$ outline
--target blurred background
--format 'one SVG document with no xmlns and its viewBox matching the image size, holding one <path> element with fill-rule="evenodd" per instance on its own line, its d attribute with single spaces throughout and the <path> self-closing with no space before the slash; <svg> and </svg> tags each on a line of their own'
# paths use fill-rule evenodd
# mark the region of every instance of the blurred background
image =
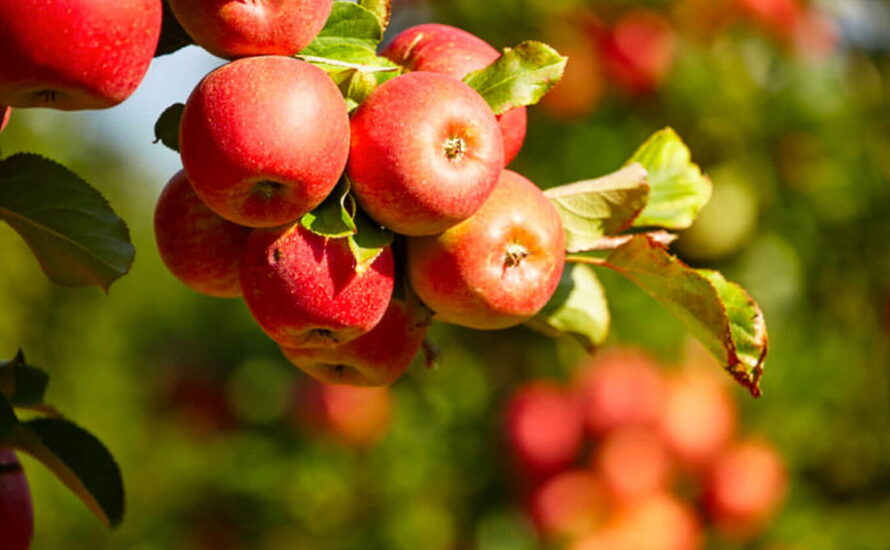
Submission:
<svg viewBox="0 0 890 550">
<path fill-rule="evenodd" d="M 0 227 L 0 357 L 9 358 L 22 346 L 30 362 L 51 372 L 48 400 L 104 440 L 120 462 L 128 491 L 128 514 L 120 529 L 109 534 L 44 467 L 23 456 L 35 506 L 35 549 L 529 550 L 557 548 L 624 550 L 760 549 L 769 550 L 887 549 L 890 541 L 890 138 L 890 3 L 873 0 L 397 0 L 390 34 L 420 22 L 458 25 L 500 48 L 530 37 L 546 41 L 571 58 L 565 79 L 530 115 L 527 143 L 512 167 L 545 188 L 616 170 L 647 136 L 668 124 L 677 130 L 714 182 L 714 197 L 694 227 L 683 234 L 673 250 L 694 266 L 718 268 L 748 289 L 765 311 L 771 343 L 761 399 L 753 400 L 705 358 L 675 321 L 639 290 L 609 273 L 602 273 L 614 322 L 608 348 L 592 362 L 573 340 L 553 341 L 523 329 L 484 333 L 436 325 L 431 334 L 443 352 L 439 367 L 428 370 L 418 363 L 393 388 L 362 395 L 321 388 L 290 366 L 254 324 L 241 300 L 216 300 L 191 292 L 164 269 L 154 245 L 150 218 L 161 187 L 179 167 L 178 155 L 153 142 L 153 121 L 168 104 L 184 100 L 198 80 L 221 61 L 192 46 L 155 60 L 144 84 L 128 102 L 104 112 L 74 113 L 16 110 L 0 141 L 4 154 L 31 150 L 59 160 L 101 190 L 129 225 L 138 255 L 132 271 L 104 294 L 99 289 L 68 290 L 49 283 L 16 233 Z M 615 422 L 601 426 L 591 419 L 600 406 L 614 412 Z M 627 390 L 650 384 L 653 404 L 641 414 L 647 393 Z"/>
</svg>

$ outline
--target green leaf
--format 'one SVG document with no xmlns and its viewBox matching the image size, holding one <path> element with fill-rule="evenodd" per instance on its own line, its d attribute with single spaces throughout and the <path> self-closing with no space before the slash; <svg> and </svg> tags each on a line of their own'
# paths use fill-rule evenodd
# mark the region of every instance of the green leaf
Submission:
<svg viewBox="0 0 890 550">
<path fill-rule="evenodd" d="M 759 306 L 739 285 L 727 281 L 718 272 L 693 269 L 672 255 L 660 244 L 645 235 L 636 235 L 611 253 L 601 264 L 618 271 L 650 295 L 683 323 L 690 331 L 721 363 L 728 372 L 755 396 L 760 396 L 759 381 L 762 375 L 768 344 L 768 339 L 765 321 Z M 570 260 L 585 261 L 586 258 L 570 256 Z"/>
<path fill-rule="evenodd" d="M 566 238 L 566 251 L 573 252 L 591 250 L 604 236 L 616 234 L 628 228 L 646 205 L 649 189 L 646 179 L 646 171 L 638 164 L 634 163 L 619 171 L 603 177 L 548 189 L 545 194 L 555 206 L 561 218 Z"/>
<path fill-rule="evenodd" d="M 377 16 L 374 12 L 359 4 L 339 0 L 333 3 L 332 11 L 323 28 L 316 37 L 300 54 L 328 57 L 317 52 L 322 52 L 335 45 L 350 43 L 361 46 L 374 53 L 383 36 L 384 28 Z"/>
<path fill-rule="evenodd" d="M 0 218 L 10 224 L 23 238 L 34 253 L 47 276 L 57 283 L 69 286 L 96 284 L 107 290 L 111 283 L 129 271 L 135 254 L 126 225 L 115 213 L 101 194 L 64 166 L 35 154 L 21 153 L 0 161 Z"/>
<path fill-rule="evenodd" d="M 44 402 L 44 397 L 49 378 L 46 372 L 38 368 L 26 364 L 23 352 L 20 349 L 13 359 L 0 362 L 0 391 L 9 401 L 12 406 L 28 407 L 40 405 Z"/>
<path fill-rule="evenodd" d="M 18 424 L 11 438 L 13 446 L 33 456 L 46 466 L 71 490 L 81 499 L 84 503 L 106 526 L 115 527 L 122 521 L 124 510 L 124 496 L 123 481 L 118 465 L 106 447 L 92 434 L 67 420 L 56 418 L 39 418 Z"/>
<path fill-rule="evenodd" d="M 159 141 L 174 151 L 179 152 L 179 132 L 180 122 L 185 105 L 182 103 L 175 103 L 166 108 L 157 120 L 154 126 L 155 140 L 155 144 Z"/>
<path fill-rule="evenodd" d="M 155 57 L 172 53 L 184 47 L 194 43 L 190 36 L 181 26 L 172 11 L 167 2 L 162 2 L 163 10 L 162 26 L 158 44 L 155 51 L 154 56 Z"/>
<path fill-rule="evenodd" d="M 356 233 L 348 237 L 348 243 L 356 262 L 356 273 L 361 273 L 368 269 L 387 246 L 393 242 L 394 237 L 393 233 L 387 230 L 372 220 L 361 210 L 357 210 L 354 219 L 357 229 Z"/>
<path fill-rule="evenodd" d="M 512 48 L 505 48 L 502 55 L 488 67 L 467 75 L 463 80 L 474 89 L 488 102 L 495 114 L 499 114 L 516 107 L 535 104 L 561 79 L 567 60 L 552 48 L 544 43 L 533 41 L 525 41 Z"/>
<path fill-rule="evenodd" d="M 592 351 L 604 343 L 608 335 L 610 323 L 610 315 L 604 291 L 592 267 L 582 264 L 567 264 L 556 291 L 544 308 L 534 317 L 525 324 L 531 328 L 552 337 L 558 337 L 568 334 L 574 336 L 587 350 Z"/>
<path fill-rule="evenodd" d="M 15 428 L 19 425 L 14 409 L 4 393 L 0 391 L 0 448 L 4 447 L 9 445 L 8 441 Z"/>
<path fill-rule="evenodd" d="M 353 219 L 355 208 L 354 202 L 349 194 L 350 186 L 347 179 L 343 178 L 325 200 L 317 208 L 303 216 L 300 221 L 301 225 L 313 233 L 330 238 L 340 238 L 355 234 L 357 230 Z"/>
<path fill-rule="evenodd" d="M 389 23 L 391 16 L 391 6 L 392 0 L 357 0 L 357 4 L 367 9 L 375 15 L 381 23 L 381 27 L 385 30 Z"/>
<path fill-rule="evenodd" d="M 627 165 L 636 162 L 642 165 L 648 172 L 648 182 L 651 188 L 648 205 L 634 222 L 634 226 L 641 227 L 652 226 L 678 230 L 690 227 L 700 211 L 711 197 L 712 185 L 710 181 L 692 161 L 689 149 L 672 128 L 666 128 L 657 132 L 647 139 L 628 161 Z"/>
</svg>

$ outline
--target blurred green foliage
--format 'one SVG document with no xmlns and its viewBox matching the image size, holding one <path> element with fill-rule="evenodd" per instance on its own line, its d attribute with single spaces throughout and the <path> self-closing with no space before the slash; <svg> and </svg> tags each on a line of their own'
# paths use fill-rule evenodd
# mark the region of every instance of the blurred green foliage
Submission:
<svg viewBox="0 0 890 550">
<path fill-rule="evenodd" d="M 24 457 L 36 508 L 35 550 L 125 549 L 526 550 L 540 547 L 515 498 L 501 431 L 501 408 L 510 389 L 536 376 L 565 379 L 584 356 L 573 341 L 551 341 L 521 328 L 489 334 L 436 325 L 432 335 L 444 352 L 440 367 L 428 371 L 418 364 L 394 388 L 394 422 L 385 440 L 370 449 L 354 449 L 310 435 L 293 421 L 293 386 L 306 381 L 259 331 L 241 302 L 210 299 L 190 292 L 164 270 L 153 244 L 150 215 L 160 185 L 104 144 L 114 138 L 80 129 L 58 114 L 16 111 L 0 142 L 5 154 L 35 150 L 62 162 L 103 191 L 129 225 L 138 251 L 135 268 L 109 291 L 64 289 L 48 283 L 24 244 L 7 228 L 0 228 L 0 354 L 10 358 L 22 346 L 32 363 L 52 373 L 48 399 L 103 440 L 121 463 L 128 489 L 128 514 L 120 530 L 108 534 L 45 468 Z M 739 387 L 746 431 L 766 434 L 784 454 L 792 473 L 791 497 L 767 534 L 750 548 L 780 543 L 800 550 L 885 549 L 890 537 L 890 239 L 890 65 L 887 46 L 862 49 L 854 24 L 843 26 L 834 51 L 817 57 L 791 49 L 755 24 L 737 23 L 707 38 L 686 25 L 675 2 L 494 0 L 435 0 L 427 10 L 403 9 L 467 28 L 499 47 L 527 38 L 542 38 L 553 13 L 582 7 L 607 18 L 643 4 L 676 22 L 678 55 L 667 78 L 655 93 L 630 97 L 609 88 L 590 114 L 566 121 L 531 108 L 528 141 L 514 167 L 544 187 L 613 171 L 652 131 L 669 124 L 687 141 L 697 162 L 713 176 L 720 210 L 702 215 L 709 229 L 694 228 L 677 243 L 681 255 L 698 266 L 716 267 L 745 286 L 765 309 L 772 344 L 761 400 L 750 400 Z M 679 360 L 686 334 L 651 299 L 611 273 L 602 273 L 613 315 L 612 341 L 644 346 L 670 364 Z M 170 390 L 181 377 L 202 381 L 184 393 Z"/>
</svg>

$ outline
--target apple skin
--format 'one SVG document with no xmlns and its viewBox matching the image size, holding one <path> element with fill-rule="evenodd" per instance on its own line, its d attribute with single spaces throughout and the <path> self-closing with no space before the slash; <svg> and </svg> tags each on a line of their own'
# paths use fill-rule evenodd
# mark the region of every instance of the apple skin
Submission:
<svg viewBox="0 0 890 550">
<path fill-rule="evenodd" d="M 470 73 L 485 68 L 499 58 L 501 53 L 483 40 L 468 32 L 452 26 L 432 23 L 413 26 L 399 33 L 383 51 L 381 55 L 413 71 L 429 71 L 448 75 L 460 80 Z M 524 142 L 527 125 L 527 112 L 525 107 L 518 107 L 496 116 L 501 129 L 504 145 L 504 166 L 509 165 L 519 152 Z"/>
<path fill-rule="evenodd" d="M 8 123 L 11 117 L 12 108 L 8 106 L 0 106 L 0 133 L 4 130 Z"/>
<path fill-rule="evenodd" d="M 540 533 L 547 539 L 577 538 L 593 531 L 601 524 L 607 514 L 609 501 L 600 479 L 591 470 L 574 469 L 565 471 L 550 479 L 540 486 L 533 495 L 530 504 L 532 517 Z"/>
<path fill-rule="evenodd" d="M 384 316 L 394 288 L 394 262 L 392 250 L 388 247 L 361 273 L 356 273 L 356 264 L 345 238 L 336 239 L 318 236 L 296 223 L 286 227 L 252 231 L 247 241 L 241 263 L 240 279 L 244 298 L 251 312 L 265 333 L 279 345 L 291 348 L 314 347 L 336 347 L 369 332 Z"/>
<path fill-rule="evenodd" d="M 159 197 L 154 216 L 154 227 L 156 242 L 162 260 L 172 274 L 195 291 L 214 297 L 241 297 L 239 266 L 245 245 L 251 229 L 225 220 L 213 212 L 198 198 L 183 171 L 179 171 L 169 181 Z"/>
<path fill-rule="evenodd" d="M 33 534 L 33 509 L 29 490 L 26 478 L 17 457 L 11 449 L 0 448 L 0 541 L 2 541 L 4 550 L 27 550 L 30 545 Z"/>
<path fill-rule="evenodd" d="M 407 239 L 409 279 L 418 296 L 434 312 L 437 319 L 450 323 L 482 330 L 506 328 L 522 323 L 540 311 L 555 291 L 563 270 L 565 258 L 564 234 L 560 218 L 554 207 L 535 184 L 515 172 L 504 169 L 493 193 L 473 216 L 439 235 Z"/>
<path fill-rule="evenodd" d="M 671 477 L 673 464 L 672 457 L 667 447 L 655 429 L 643 427 L 629 427 L 608 433 L 599 443 L 593 459 L 593 465 L 611 495 L 616 501 L 624 503 L 637 501 L 647 496 L 667 489 Z"/>
<path fill-rule="evenodd" d="M 282 351 L 290 362 L 314 378 L 324 383 L 363 386 L 386 386 L 396 381 L 407 369 L 423 344 L 429 323 L 429 319 L 419 319 L 410 309 L 404 300 L 393 299 L 380 322 L 366 334 L 340 346 L 332 348 L 312 348 L 294 349 L 282 347 Z"/>
<path fill-rule="evenodd" d="M 644 95 L 654 92 L 666 77 L 673 64 L 676 46 L 676 34 L 670 21 L 654 11 L 640 9 L 629 12 L 616 22 L 613 28 L 601 37 L 599 46 L 605 72 L 609 80 L 624 91 L 632 95 Z"/>
<path fill-rule="evenodd" d="M 292 55 L 301 50 L 313 40 L 323 27 L 332 9 L 333 0 L 299 0 L 248 2 L 241 0 L 169 0 L 169 4 L 181 25 L 196 43 L 216 56 L 230 59 L 239 57 L 263 55 Z"/>
<path fill-rule="evenodd" d="M 349 447 L 366 448 L 379 442 L 388 432 L 391 424 L 393 404 L 389 387 L 361 387 L 323 384 L 313 380 L 306 384 L 295 385 L 293 418 L 299 428 L 331 439 Z"/>
<path fill-rule="evenodd" d="M 198 195 L 212 210 L 229 221 L 251 227 L 275 227 L 294 221 L 320 204 L 337 183 L 343 171 L 349 151 L 349 121 L 346 105 L 336 85 L 322 70 L 296 59 L 280 56 L 261 56 L 237 60 L 215 70 L 205 77 L 192 93 L 184 109 L 179 136 L 181 155 L 185 171 Z"/>
<path fill-rule="evenodd" d="M 46 107 L 64 110 L 101 109 L 115 106 L 130 96 L 141 82 L 153 57 L 161 29 L 162 0 L 0 0 L 0 89 L 0 104 L 15 107 Z"/>
<path fill-rule="evenodd" d="M 413 72 L 391 79 L 376 89 L 352 115 L 352 139 L 347 170 L 356 197 L 364 210 L 378 222 L 397 233 L 414 236 L 432 235 L 444 231 L 472 215 L 491 194 L 503 165 L 503 141 L 496 119 L 486 102 L 469 86 L 448 76 L 429 72 Z"/>
</svg>

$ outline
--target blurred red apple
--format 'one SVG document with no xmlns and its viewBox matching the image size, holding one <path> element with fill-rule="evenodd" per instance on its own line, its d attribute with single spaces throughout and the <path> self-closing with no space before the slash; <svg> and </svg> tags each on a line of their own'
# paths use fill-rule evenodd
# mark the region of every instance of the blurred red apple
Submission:
<svg viewBox="0 0 890 550">
<path fill-rule="evenodd" d="M 445 74 L 460 80 L 470 73 L 485 68 L 502 55 L 485 41 L 468 32 L 458 28 L 441 24 L 424 24 L 405 29 L 383 50 L 382 55 L 413 71 L 427 71 Z M 508 165 L 517 155 L 523 144 L 526 132 L 527 116 L 525 107 L 519 107 L 503 113 L 497 117 L 502 132 L 504 147 L 504 166 Z"/>
<path fill-rule="evenodd" d="M 613 431 L 605 436 L 600 442 L 595 452 L 593 464 L 604 485 L 615 499 L 622 502 L 631 502 L 666 489 L 672 473 L 672 459 L 664 442 L 655 429 L 642 427 L 628 427 Z"/>
<path fill-rule="evenodd" d="M 506 409 L 506 429 L 509 446 L 522 476 L 540 479 L 569 467 L 576 459 L 583 443 L 583 424 L 578 404 L 570 393 L 553 384 L 542 382 L 537 382 L 522 387 L 511 396 Z"/>
<path fill-rule="evenodd" d="M 652 495 L 621 510 L 606 528 L 621 543 L 620 547 L 635 550 L 697 550 L 703 546 L 702 528 L 694 510 L 674 496 L 665 492 Z"/>
<path fill-rule="evenodd" d="M 550 115 L 559 118 L 569 119 L 582 118 L 594 110 L 601 100 L 604 90 L 604 77 L 596 39 L 602 31 L 602 22 L 586 9 L 572 11 L 568 16 L 556 17 L 548 22 L 545 32 L 545 41 L 553 46 L 563 55 L 569 58 L 562 79 L 542 98 L 540 105 Z"/>
<path fill-rule="evenodd" d="M 628 13 L 621 17 L 608 32 L 603 35 L 600 41 L 600 49 L 604 68 L 609 82 L 615 84 L 625 91 L 632 94 L 644 94 L 654 91 L 663 81 L 671 67 L 675 56 L 676 39 L 672 24 L 664 17 L 653 11 L 639 9 Z"/>
<path fill-rule="evenodd" d="M 197 44 L 219 57 L 228 58 L 263 55 L 291 55 L 297 53 L 311 42 L 323 27 L 332 9 L 333 0 L 295 0 L 263 2 L 234 0 L 167 0 L 181 25 Z"/>
<path fill-rule="evenodd" d="M 803 7 L 800 0 L 737 0 L 742 12 L 769 31 L 780 37 L 788 37 L 792 32 L 803 12 Z"/>
<path fill-rule="evenodd" d="M 329 385 L 313 381 L 296 387 L 294 409 L 295 419 L 303 428 L 350 446 L 363 447 L 375 444 L 385 436 L 390 426 L 392 414 L 392 402 L 389 389 L 385 387 L 368 388 L 338 385 Z"/>
<path fill-rule="evenodd" d="M 328 238 L 312 233 L 297 223 L 276 229 L 254 230 L 249 236 L 241 263 L 240 280 L 245 301 L 263 331 L 279 345 L 292 348 L 309 347 L 336 347 L 367 333 L 382 319 L 390 301 L 394 284 L 394 263 L 392 249 L 387 246 L 371 265 L 359 273 L 356 269 L 356 261 L 345 238 Z"/>
<path fill-rule="evenodd" d="M 161 30 L 162 0 L 0 0 L 0 95 L 0 104 L 15 107 L 47 107 L 64 110 L 97 109 L 112 107 L 129 97 L 141 82 L 153 57 Z"/>
<path fill-rule="evenodd" d="M 544 538 L 559 539 L 578 538 L 595 530 L 603 521 L 607 513 L 608 500 L 600 480 L 589 470 L 567 470 L 551 478 L 538 487 L 531 499 L 531 513 L 537 527 Z"/>
<path fill-rule="evenodd" d="M 175 423 L 190 434 L 201 439 L 207 439 L 235 429 L 239 423 L 226 393 L 223 381 L 209 373 L 185 364 L 175 364 L 162 375 L 160 389 L 159 414 L 172 415 Z"/>
<path fill-rule="evenodd" d="M 33 509 L 29 490 L 26 478 L 18 459 L 12 449 L 0 448 L 0 547 L 4 550 L 27 550 L 30 545 L 33 534 Z"/>
<path fill-rule="evenodd" d="M 9 121 L 11 116 L 12 108 L 7 106 L 0 106 L 0 133 L 4 130 Z"/>
<path fill-rule="evenodd" d="M 157 246 L 162 260 L 173 275 L 195 291 L 218 297 L 235 297 L 241 295 L 239 276 L 240 261 L 250 229 L 230 222 L 220 217 L 211 210 L 198 198 L 183 171 L 179 171 L 169 181 L 159 197 L 154 216 L 154 229 Z"/>
<path fill-rule="evenodd" d="M 561 220 L 553 205 L 536 185 L 514 171 L 503 170 L 494 191 L 478 211 L 468 219 L 438 235 L 407 239 L 409 279 L 418 296 L 435 313 L 435 318 L 450 323 L 483 330 L 504 328 L 522 323 L 540 311 L 553 294 L 562 274 L 565 257 L 565 244 Z"/>
<path fill-rule="evenodd" d="M 321 69 L 299 60 L 281 56 L 261 56 L 241 59 L 214 70 L 201 81 L 189 97 L 182 115 L 179 138 L 183 166 L 198 196 L 215 212 L 229 221 L 252 227 L 273 227 L 292 222 L 321 203 L 337 183 L 344 169 L 349 149 L 349 120 L 345 103 L 339 89 Z"/>
<path fill-rule="evenodd" d="M 464 220 L 477 211 L 493 190 L 503 165 L 503 139 L 496 120 L 488 104 L 469 86 L 448 76 L 427 72 L 415 72 L 402 75 L 381 84 L 352 115 L 352 139 L 347 170 L 356 197 L 364 210 L 378 222 L 395 232 L 413 236 L 437 234 Z"/>
</svg>

